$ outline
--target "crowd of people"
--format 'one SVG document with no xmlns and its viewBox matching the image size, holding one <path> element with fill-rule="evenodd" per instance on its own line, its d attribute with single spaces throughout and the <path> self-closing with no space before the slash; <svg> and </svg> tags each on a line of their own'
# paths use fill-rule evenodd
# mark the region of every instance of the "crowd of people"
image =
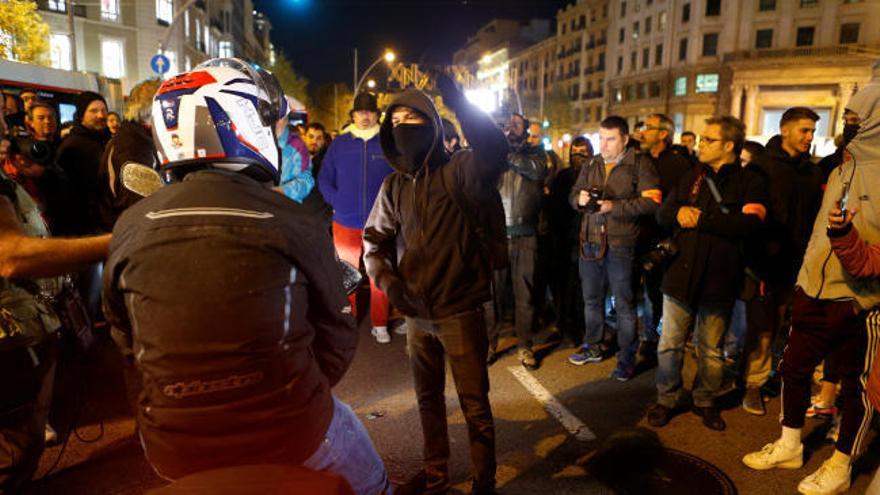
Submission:
<svg viewBox="0 0 880 495">
<path fill-rule="evenodd" d="M 711 117 L 698 134 L 678 128 L 666 114 L 651 114 L 631 129 L 626 119 L 610 115 L 600 123 L 598 144 L 577 136 L 562 157 L 544 148 L 540 127 L 516 112 L 501 125 L 472 105 L 448 75 L 435 73 L 433 96 L 412 88 L 390 97 L 383 109 L 371 92 L 355 95 L 349 124 L 337 133 L 316 122 L 294 126 L 283 90 L 271 73 L 235 59 L 216 59 L 165 81 L 155 95 L 151 122 L 122 121 L 99 93 L 79 93 L 74 123 L 62 132 L 55 107 L 29 88 L 5 96 L 0 128 L 0 363 L 9 380 L 0 397 L 0 493 L 15 493 L 32 477 L 45 444 L 55 434 L 47 420 L 60 335 L 105 325 L 142 376 L 137 424 L 148 461 L 162 477 L 173 480 L 246 464 L 295 465 L 299 482 L 338 487 L 340 493 L 446 493 L 450 488 L 445 379 L 448 361 L 468 430 L 474 494 L 495 493 L 495 428 L 489 396 L 489 367 L 508 351 L 500 338 L 511 329 L 517 360 L 529 371 L 542 366 L 536 339 L 558 339 L 573 367 L 616 359 L 611 378 L 623 382 L 655 366 L 656 402 L 647 406 L 646 423 L 660 429 L 688 408 L 712 431 L 727 428 L 717 398 L 729 393 L 724 374 L 732 369 L 743 410 L 761 416 L 781 380 L 781 435 L 742 461 L 754 470 L 803 466 L 802 430 L 807 416 L 834 418 L 834 454 L 797 487 L 804 494 L 840 494 L 850 486 L 852 462 L 863 450 L 874 407 L 880 406 L 880 366 L 872 367 L 880 334 L 880 226 L 870 188 L 880 161 L 880 79 L 863 88 L 848 102 L 836 152 L 819 160 L 811 155 L 819 115 L 805 107 L 791 107 L 780 117 L 779 132 L 764 145 L 745 139 L 749 130 L 734 116 Z M 423 470 L 405 482 L 392 484 L 362 423 L 331 389 L 344 375 L 357 349 L 359 314 L 379 345 L 404 335 L 423 432 Z M 366 274 L 370 290 L 345 289 L 343 262 Z M 692 385 L 682 379 L 687 354 L 695 355 L 698 376 Z M 440 117 L 437 100 L 454 114 L 456 123 Z M 821 365 L 821 387 L 811 381 Z"/>
</svg>

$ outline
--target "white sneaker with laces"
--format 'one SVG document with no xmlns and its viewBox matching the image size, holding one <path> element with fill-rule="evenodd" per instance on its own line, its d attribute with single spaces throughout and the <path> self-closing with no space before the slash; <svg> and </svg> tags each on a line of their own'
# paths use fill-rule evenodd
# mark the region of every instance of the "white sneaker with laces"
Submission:
<svg viewBox="0 0 880 495">
<path fill-rule="evenodd" d="M 395 327 L 393 332 L 399 335 L 406 335 L 407 333 L 407 326 L 406 322 L 403 322 Z"/>
<path fill-rule="evenodd" d="M 386 327 L 372 327 L 371 334 L 375 337 L 377 342 L 381 344 L 386 344 L 390 343 L 391 339 Z"/>
<path fill-rule="evenodd" d="M 829 458 L 821 465 L 819 469 L 802 480 L 798 486 L 798 492 L 805 495 L 832 495 L 844 493 L 850 488 L 851 474 L 851 466 L 847 463 L 836 462 Z"/>
<path fill-rule="evenodd" d="M 796 449 L 791 449 L 784 444 L 781 438 L 774 442 L 766 445 L 759 451 L 750 453 L 743 457 L 742 462 L 749 467 L 756 470 L 766 470 L 774 468 L 795 469 L 802 467 L 803 463 L 803 444 L 799 444 Z"/>
</svg>

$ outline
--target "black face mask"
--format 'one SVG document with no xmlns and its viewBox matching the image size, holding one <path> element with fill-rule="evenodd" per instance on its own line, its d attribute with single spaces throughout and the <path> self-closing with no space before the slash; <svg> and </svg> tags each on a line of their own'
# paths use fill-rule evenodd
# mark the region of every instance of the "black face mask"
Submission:
<svg viewBox="0 0 880 495">
<path fill-rule="evenodd" d="M 860 124 L 845 124 L 843 128 L 843 134 L 842 132 L 843 142 L 844 146 L 848 145 L 854 138 L 857 134 L 860 128 Z"/>
<path fill-rule="evenodd" d="M 394 139 L 397 152 L 404 157 L 405 165 L 411 173 L 420 169 L 424 163 L 429 153 L 435 137 L 434 129 L 431 125 L 423 124 L 400 124 L 393 128 L 392 133 Z"/>
</svg>

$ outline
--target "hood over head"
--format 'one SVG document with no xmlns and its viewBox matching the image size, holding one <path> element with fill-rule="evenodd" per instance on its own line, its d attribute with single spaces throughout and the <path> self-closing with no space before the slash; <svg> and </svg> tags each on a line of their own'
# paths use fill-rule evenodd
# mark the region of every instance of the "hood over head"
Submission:
<svg viewBox="0 0 880 495">
<path fill-rule="evenodd" d="M 384 119 L 380 129 L 380 142 L 386 158 L 393 168 L 398 171 L 406 174 L 415 175 L 429 163 L 433 166 L 444 163 L 448 160 L 443 141 L 443 126 L 441 118 L 431 98 L 422 91 L 415 89 L 408 89 L 399 95 L 387 106 Z M 433 131 L 433 139 L 427 154 L 421 163 L 409 163 L 405 156 L 399 150 L 394 135 L 391 116 L 395 109 L 401 106 L 410 107 L 426 116 Z"/>
<path fill-rule="evenodd" d="M 846 107 L 859 115 L 861 122 L 858 132 L 846 148 L 853 156 L 857 162 L 875 162 L 880 163 L 880 81 L 876 77 L 873 81 L 860 89 L 850 100 Z"/>
</svg>

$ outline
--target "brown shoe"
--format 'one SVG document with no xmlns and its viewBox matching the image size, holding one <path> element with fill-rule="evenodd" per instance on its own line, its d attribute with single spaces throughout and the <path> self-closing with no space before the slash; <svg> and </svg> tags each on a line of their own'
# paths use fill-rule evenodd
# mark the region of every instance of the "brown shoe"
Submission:
<svg viewBox="0 0 880 495">
<path fill-rule="evenodd" d="M 766 410 L 763 398 L 759 387 L 751 387 L 751 386 L 746 389 L 742 404 L 743 409 L 748 412 L 755 415 L 762 416 L 766 414 Z"/>
</svg>

